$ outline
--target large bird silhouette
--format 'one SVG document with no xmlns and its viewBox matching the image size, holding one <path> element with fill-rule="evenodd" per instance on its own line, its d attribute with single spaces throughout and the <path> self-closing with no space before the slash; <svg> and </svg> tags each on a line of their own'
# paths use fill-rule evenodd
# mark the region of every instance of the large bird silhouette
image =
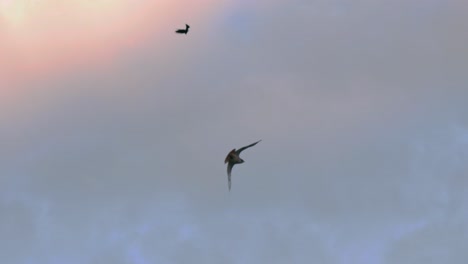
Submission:
<svg viewBox="0 0 468 264">
<path fill-rule="evenodd" d="M 189 30 L 190 26 L 187 24 L 186 25 L 186 29 L 179 29 L 175 31 L 176 33 L 181 34 L 187 34 Z"/>
<path fill-rule="evenodd" d="M 240 153 L 244 150 L 253 146 L 254 146 L 262 140 L 260 140 L 247 146 L 243 147 L 239 149 L 238 150 L 234 149 L 228 153 L 227 157 L 225 159 L 225 163 L 228 163 L 227 168 L 228 182 L 228 186 L 230 192 L 231 186 L 231 172 L 234 165 L 244 163 L 244 160 L 239 157 Z"/>
</svg>

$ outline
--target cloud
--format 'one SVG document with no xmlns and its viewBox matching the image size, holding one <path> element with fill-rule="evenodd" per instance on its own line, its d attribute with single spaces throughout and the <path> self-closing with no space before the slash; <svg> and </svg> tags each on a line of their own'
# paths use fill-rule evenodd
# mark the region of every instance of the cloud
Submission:
<svg viewBox="0 0 468 264">
<path fill-rule="evenodd" d="M 388 255 L 388 263 L 439 263 L 443 262 L 458 263 L 463 263 L 463 261 L 467 256 L 466 251 L 461 247 L 467 241 L 466 229 L 466 225 L 461 223 L 453 223 L 444 221 L 444 222 L 435 223 L 430 225 L 425 228 L 407 236 L 399 241 L 392 249 Z"/>
<path fill-rule="evenodd" d="M 193 16 L 192 34 L 182 37 L 171 33 L 167 38 L 157 33 L 138 49 L 127 49 L 128 53 L 101 70 L 81 68 L 60 77 L 50 77 L 29 85 L 32 92 L 10 106 L 2 118 L 0 175 L 1 213 L 12 217 L 0 219 L 0 228 L 5 236 L 15 237 L 7 252 L 9 263 L 110 263 L 184 263 L 188 262 L 257 263 L 311 262 L 326 263 L 420 263 L 427 255 L 443 262 L 458 263 L 465 258 L 459 247 L 465 240 L 467 205 L 463 190 L 466 167 L 466 106 L 464 44 L 466 40 L 459 27 L 465 19 L 461 12 L 465 6 L 462 2 L 381 1 L 335 2 L 275 1 L 268 5 L 239 2 L 225 4 L 226 9 L 207 8 L 208 15 Z M 263 142 L 242 154 L 247 162 L 233 169 L 233 190 L 228 193 L 223 159 L 228 151 L 259 139 Z M 180 22 L 182 14 L 168 24 L 164 28 Z M 189 15 L 194 5 L 180 11 Z"/>
</svg>

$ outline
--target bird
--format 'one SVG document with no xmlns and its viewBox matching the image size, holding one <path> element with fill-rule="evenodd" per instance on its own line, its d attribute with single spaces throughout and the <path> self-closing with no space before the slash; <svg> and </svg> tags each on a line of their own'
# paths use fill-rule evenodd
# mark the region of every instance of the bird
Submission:
<svg viewBox="0 0 468 264">
<path fill-rule="evenodd" d="M 239 157 L 240 153 L 244 150 L 253 146 L 254 146 L 262 140 L 260 140 L 247 146 L 245 146 L 237 150 L 235 149 L 231 150 L 228 154 L 225 159 L 225 164 L 228 163 L 227 168 L 228 182 L 228 186 L 230 192 L 231 186 L 231 172 L 234 165 L 244 163 L 244 160 Z"/>
<path fill-rule="evenodd" d="M 190 26 L 188 24 L 184 24 L 186 25 L 186 29 L 179 29 L 175 31 L 176 33 L 181 34 L 187 34 L 189 30 Z"/>
</svg>

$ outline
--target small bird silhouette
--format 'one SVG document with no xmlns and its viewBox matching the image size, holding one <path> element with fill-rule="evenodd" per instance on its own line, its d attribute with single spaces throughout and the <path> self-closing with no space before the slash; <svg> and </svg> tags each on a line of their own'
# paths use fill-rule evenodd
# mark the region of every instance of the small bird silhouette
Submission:
<svg viewBox="0 0 468 264">
<path fill-rule="evenodd" d="M 187 24 L 186 23 L 186 27 L 185 31 L 184 29 L 179 29 L 175 31 L 176 33 L 181 34 L 187 34 L 189 30 L 190 26 Z"/>
<path fill-rule="evenodd" d="M 247 146 L 243 147 L 239 149 L 238 150 L 234 149 L 228 153 L 227 157 L 225 159 L 225 163 L 228 163 L 227 169 L 228 181 L 228 185 L 229 191 L 231 188 L 231 173 L 232 169 L 235 164 L 239 164 L 244 163 L 244 160 L 239 157 L 241 156 L 239 156 L 242 151 L 253 146 L 254 146 L 262 140 L 260 140 Z"/>
</svg>

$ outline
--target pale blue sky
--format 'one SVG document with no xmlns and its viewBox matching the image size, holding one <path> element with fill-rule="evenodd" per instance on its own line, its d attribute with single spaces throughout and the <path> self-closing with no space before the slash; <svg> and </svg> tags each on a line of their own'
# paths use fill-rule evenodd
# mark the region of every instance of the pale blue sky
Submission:
<svg viewBox="0 0 468 264">
<path fill-rule="evenodd" d="M 21 99 L 26 103 L 6 109 L 16 118 L 1 117 L 0 129 L 0 259 L 2 263 L 67 264 L 222 263 L 418 264 L 437 263 L 464 264 L 468 256 L 465 248 L 468 241 L 468 107 L 467 72 L 468 66 L 467 3 L 463 1 L 274 1 L 243 2 L 225 2 L 227 9 L 193 21 L 178 17 L 180 24 L 166 25 L 169 31 L 156 33 L 137 48 L 127 50 L 109 66 L 81 68 L 69 74 L 42 79 L 28 85 L 35 97 Z M 233 168 L 232 191 L 228 192 L 224 157 L 232 149 L 260 140 L 260 144 L 242 153 L 245 163 Z M 173 29 L 186 23 L 192 26 L 188 36 L 174 35 Z"/>
</svg>

